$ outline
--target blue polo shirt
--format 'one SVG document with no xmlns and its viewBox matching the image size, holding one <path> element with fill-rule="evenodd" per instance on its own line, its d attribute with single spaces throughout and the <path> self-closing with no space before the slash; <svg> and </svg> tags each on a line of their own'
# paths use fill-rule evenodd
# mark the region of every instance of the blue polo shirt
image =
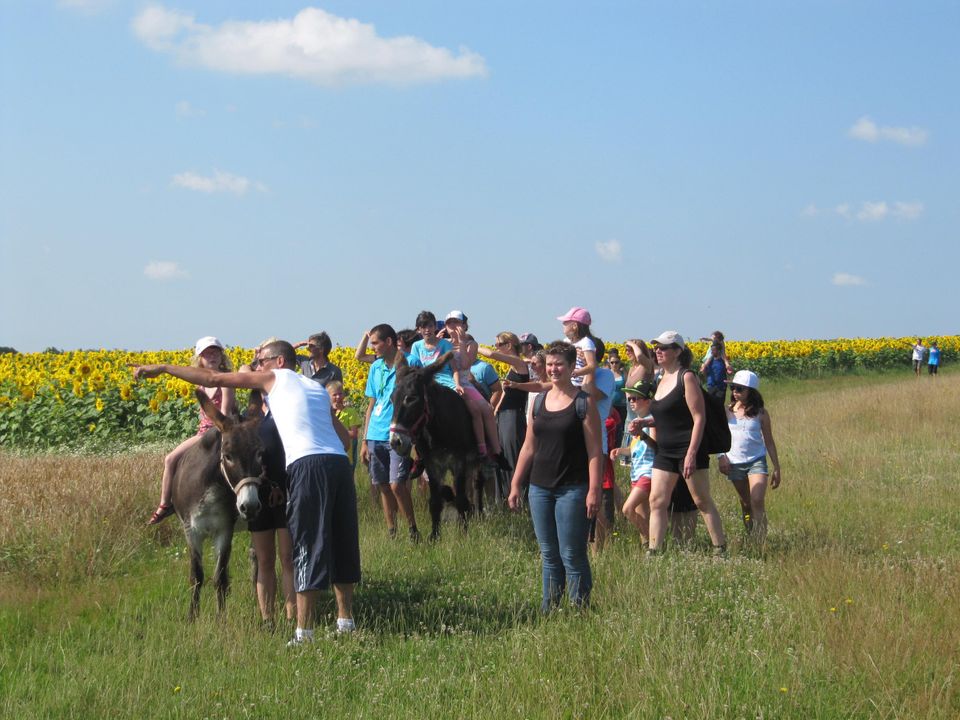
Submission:
<svg viewBox="0 0 960 720">
<path fill-rule="evenodd" d="M 396 367 L 388 367 L 385 361 L 381 358 L 372 363 L 368 376 L 365 391 L 365 396 L 374 400 L 374 404 L 367 429 L 366 440 L 385 441 L 389 440 L 389 430 L 393 414 L 392 395 L 394 391 L 396 382 Z"/>
</svg>

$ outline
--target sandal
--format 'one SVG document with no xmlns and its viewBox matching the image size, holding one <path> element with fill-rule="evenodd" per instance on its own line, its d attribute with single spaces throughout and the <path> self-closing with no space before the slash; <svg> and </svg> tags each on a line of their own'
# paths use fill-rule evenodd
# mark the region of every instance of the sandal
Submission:
<svg viewBox="0 0 960 720">
<path fill-rule="evenodd" d="M 153 525 L 157 524 L 175 512 L 173 505 L 169 503 L 161 503 L 153 513 L 147 525 Z"/>
</svg>

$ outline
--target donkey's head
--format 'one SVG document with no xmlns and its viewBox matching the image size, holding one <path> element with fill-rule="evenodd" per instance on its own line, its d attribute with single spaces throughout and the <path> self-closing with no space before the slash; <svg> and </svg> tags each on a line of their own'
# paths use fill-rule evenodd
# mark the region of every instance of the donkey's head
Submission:
<svg viewBox="0 0 960 720">
<path fill-rule="evenodd" d="M 434 363 L 424 368 L 414 368 L 404 364 L 398 368 L 395 388 L 391 399 L 394 410 L 390 430 L 390 443 L 392 448 L 401 455 L 409 456 L 414 444 L 429 421 L 431 413 L 429 394 L 429 386 L 434 383 L 434 376 L 452 359 L 452 352 L 447 352 Z"/>
<path fill-rule="evenodd" d="M 245 420 L 224 416 L 203 391 L 198 389 L 195 394 L 204 412 L 221 432 L 220 459 L 220 468 L 222 475 L 237 497 L 237 510 L 246 521 L 255 518 L 260 511 L 259 489 L 265 478 L 265 467 L 263 463 L 264 448 L 259 433 L 259 425 L 262 418 L 262 399 L 259 392 L 251 391 Z"/>
</svg>

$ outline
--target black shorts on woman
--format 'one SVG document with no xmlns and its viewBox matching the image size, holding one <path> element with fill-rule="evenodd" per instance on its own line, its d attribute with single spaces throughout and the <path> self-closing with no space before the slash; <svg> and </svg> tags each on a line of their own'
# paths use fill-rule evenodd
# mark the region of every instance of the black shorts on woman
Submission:
<svg viewBox="0 0 960 720">
<path fill-rule="evenodd" d="M 652 465 L 655 469 L 683 476 L 683 463 L 689 448 L 693 425 L 693 419 L 686 401 L 683 385 L 684 376 L 689 370 L 681 369 L 676 379 L 676 386 L 661 399 L 651 401 L 650 412 L 654 416 L 657 438 L 657 451 Z M 696 469 L 700 470 L 709 468 L 709 455 L 701 446 L 696 453 Z"/>
</svg>

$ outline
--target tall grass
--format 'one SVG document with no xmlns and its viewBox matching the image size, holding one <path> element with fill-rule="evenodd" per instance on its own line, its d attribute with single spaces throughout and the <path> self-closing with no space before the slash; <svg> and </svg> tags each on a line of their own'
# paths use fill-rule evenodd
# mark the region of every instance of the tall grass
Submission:
<svg viewBox="0 0 960 720">
<path fill-rule="evenodd" d="M 234 586 L 224 618 L 216 617 L 212 592 L 205 592 L 200 621 L 186 625 L 187 564 L 175 518 L 154 530 L 143 526 L 156 497 L 161 457 L 152 453 L 99 458 L 52 456 L 0 458 L 0 717 L 104 716 L 209 717 L 654 717 L 951 718 L 960 715 L 957 675 L 960 670 L 960 502 L 955 491 L 960 435 L 953 421 L 960 396 L 960 377 L 946 374 L 937 380 L 846 378 L 765 386 L 784 471 L 783 486 L 767 495 L 771 532 L 765 549 L 748 544 L 739 530 L 735 494 L 717 474 L 714 491 L 731 539 L 730 559 L 713 561 L 702 526 L 695 545 L 648 562 L 624 523 L 613 543 L 593 561 L 596 583 L 592 609 L 584 614 L 567 608 L 548 618 L 538 616 L 539 569 L 528 518 L 495 511 L 463 533 L 448 522 L 438 544 L 388 540 L 378 510 L 361 491 L 361 541 L 365 573 L 357 598 L 359 632 L 351 638 L 328 636 L 304 651 L 286 651 L 287 626 L 271 633 L 260 629 L 246 573 L 247 534 L 238 532 L 233 564 Z M 333 607 L 328 600 L 321 609 L 323 626 L 332 627 Z M 426 506 L 418 495 L 417 510 L 426 525 Z"/>
</svg>

